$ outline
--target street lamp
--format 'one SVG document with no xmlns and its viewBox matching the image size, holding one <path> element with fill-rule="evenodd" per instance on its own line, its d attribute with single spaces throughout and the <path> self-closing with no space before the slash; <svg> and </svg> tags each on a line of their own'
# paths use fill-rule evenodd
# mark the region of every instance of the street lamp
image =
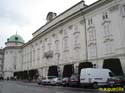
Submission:
<svg viewBox="0 0 125 93">
<path fill-rule="evenodd" d="M 58 73 L 58 77 L 59 77 L 61 73 L 60 74 L 60 70 L 59 63 L 60 53 L 57 53 L 58 55 L 57 67 Z"/>
<path fill-rule="evenodd" d="M 27 62 L 27 77 L 29 81 L 29 67 Z"/>
</svg>

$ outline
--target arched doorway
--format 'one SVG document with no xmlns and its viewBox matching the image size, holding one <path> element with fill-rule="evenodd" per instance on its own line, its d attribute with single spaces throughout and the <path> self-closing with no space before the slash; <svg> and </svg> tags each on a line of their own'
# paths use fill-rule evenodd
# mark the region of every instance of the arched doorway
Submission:
<svg viewBox="0 0 125 93">
<path fill-rule="evenodd" d="M 78 73 L 80 74 L 82 68 L 93 68 L 93 66 L 92 62 L 83 62 L 79 64 L 78 69 Z"/>
<path fill-rule="evenodd" d="M 58 78 L 58 71 L 57 66 L 50 66 L 48 72 L 48 76 L 57 76 Z"/>
<path fill-rule="evenodd" d="M 68 65 L 64 65 L 63 72 L 63 77 L 70 77 L 74 72 L 74 65 L 72 64 L 66 64 Z"/>
<path fill-rule="evenodd" d="M 28 79 L 31 80 L 39 78 L 38 77 L 38 70 L 36 69 L 31 69 L 33 70 L 29 70 L 27 74 L 28 74 Z"/>
<path fill-rule="evenodd" d="M 111 70 L 115 75 L 119 76 L 123 76 L 123 72 L 121 64 L 120 59 L 117 58 L 113 59 L 115 58 L 111 59 L 105 59 L 103 63 L 103 68 L 106 68 Z"/>
</svg>

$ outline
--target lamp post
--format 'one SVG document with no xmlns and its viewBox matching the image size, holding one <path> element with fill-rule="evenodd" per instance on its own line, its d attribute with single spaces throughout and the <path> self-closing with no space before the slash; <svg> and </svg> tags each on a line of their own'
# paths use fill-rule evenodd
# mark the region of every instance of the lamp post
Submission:
<svg viewBox="0 0 125 93">
<path fill-rule="evenodd" d="M 27 62 L 27 77 L 29 81 L 29 67 Z"/>
<path fill-rule="evenodd" d="M 60 53 L 58 53 L 58 57 L 57 66 L 58 73 L 58 77 L 60 77 L 60 73 L 61 75 L 60 70 L 59 63 Z"/>
</svg>

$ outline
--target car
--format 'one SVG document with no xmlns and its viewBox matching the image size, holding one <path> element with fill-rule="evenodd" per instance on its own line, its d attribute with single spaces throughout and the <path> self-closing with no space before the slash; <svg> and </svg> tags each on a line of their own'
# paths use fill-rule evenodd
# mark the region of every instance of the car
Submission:
<svg viewBox="0 0 125 93">
<path fill-rule="evenodd" d="M 121 76 L 115 76 L 113 77 L 108 79 L 107 82 L 109 87 L 120 86 L 125 87 L 125 77 Z"/>
<path fill-rule="evenodd" d="M 54 78 L 56 78 L 56 76 L 47 76 L 43 78 L 42 81 L 42 85 L 50 85 L 51 80 Z"/>
<path fill-rule="evenodd" d="M 121 83 L 120 83 L 125 89 L 125 76 L 121 76 L 123 77 L 118 77 L 121 79 Z"/>
<path fill-rule="evenodd" d="M 62 85 L 62 78 L 56 77 L 57 78 L 53 78 L 50 82 L 50 85 Z"/>
<path fill-rule="evenodd" d="M 79 87 L 80 86 L 80 82 L 79 75 L 75 74 L 71 75 L 71 76 L 69 80 L 69 86 L 74 87 Z"/>
<path fill-rule="evenodd" d="M 97 88 L 101 86 L 107 86 L 107 81 L 108 79 L 113 77 L 114 75 L 112 71 L 108 69 L 96 68 L 83 68 L 82 70 L 81 68 L 80 79 L 80 85 L 86 87 L 87 86 L 95 88 Z"/>
<path fill-rule="evenodd" d="M 69 77 L 64 77 L 62 81 L 62 84 L 65 88 L 65 86 L 69 86 L 69 79 L 70 81 Z"/>
</svg>

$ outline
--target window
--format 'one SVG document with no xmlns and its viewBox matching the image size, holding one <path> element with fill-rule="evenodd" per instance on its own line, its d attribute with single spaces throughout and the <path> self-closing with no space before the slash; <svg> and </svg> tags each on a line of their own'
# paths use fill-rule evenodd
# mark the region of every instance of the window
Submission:
<svg viewBox="0 0 125 93">
<path fill-rule="evenodd" d="M 64 35 L 67 35 L 67 30 L 65 30 L 63 31 Z"/>
<path fill-rule="evenodd" d="M 75 46 L 78 45 L 80 45 L 80 33 L 76 33 L 74 36 L 74 42 Z"/>
<path fill-rule="evenodd" d="M 40 60 L 40 48 L 37 48 L 37 60 Z"/>
<path fill-rule="evenodd" d="M 40 40 L 40 43 L 42 43 L 42 40 Z"/>
<path fill-rule="evenodd" d="M 45 47 L 43 44 L 42 48 L 42 52 L 40 53 L 42 53 L 42 57 L 44 57 Z"/>
<path fill-rule="evenodd" d="M 35 61 L 35 49 L 33 49 L 33 61 Z"/>
<path fill-rule="evenodd" d="M 65 37 L 64 40 L 64 49 L 67 49 L 68 47 L 68 37 Z"/>
<path fill-rule="evenodd" d="M 80 57 L 80 48 L 75 48 L 75 59 L 78 59 L 79 61 Z"/>
<path fill-rule="evenodd" d="M 75 32 L 78 32 L 78 24 L 75 24 L 74 28 Z"/>
<path fill-rule="evenodd" d="M 88 19 L 88 25 L 92 25 L 93 23 L 92 17 L 91 19 Z"/>
<path fill-rule="evenodd" d="M 108 23 L 104 25 L 104 36 L 109 36 L 111 34 L 109 28 L 109 23 Z"/>
<path fill-rule="evenodd" d="M 104 13 L 103 14 L 103 20 L 105 20 L 109 18 L 108 13 L 106 12 Z"/>
<path fill-rule="evenodd" d="M 55 43 L 56 48 L 55 46 L 57 52 L 59 49 L 59 40 L 56 40 Z"/>
<path fill-rule="evenodd" d="M 108 42 L 106 42 L 105 45 L 106 50 L 106 54 L 108 54 L 112 52 L 112 42 L 110 41 Z"/>
<path fill-rule="evenodd" d="M 90 41 L 95 40 L 96 36 L 95 35 L 95 30 L 94 29 L 90 29 L 88 32 L 88 40 Z"/>
<path fill-rule="evenodd" d="M 51 50 L 52 44 L 53 43 L 48 43 L 48 47 L 50 51 Z"/>
<path fill-rule="evenodd" d="M 64 61 L 67 62 L 68 62 L 69 58 L 68 60 L 69 55 L 69 51 L 64 51 Z"/>
<path fill-rule="evenodd" d="M 96 55 L 96 45 L 95 44 L 91 44 L 88 48 L 89 53 L 89 57 L 95 57 Z"/>
</svg>

